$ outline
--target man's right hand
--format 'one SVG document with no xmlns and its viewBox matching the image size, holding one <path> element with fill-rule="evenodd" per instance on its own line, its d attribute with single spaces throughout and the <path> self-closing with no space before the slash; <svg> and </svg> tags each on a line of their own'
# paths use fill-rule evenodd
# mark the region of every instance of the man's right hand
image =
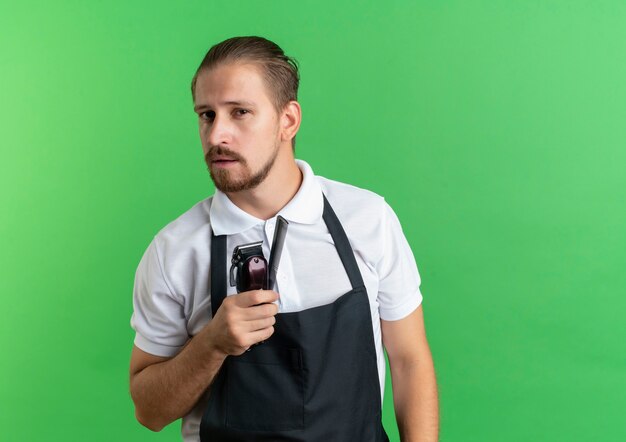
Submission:
<svg viewBox="0 0 626 442">
<path fill-rule="evenodd" d="M 268 339 L 274 333 L 275 316 L 278 312 L 278 307 L 274 302 L 280 296 L 273 290 L 253 290 L 228 296 L 224 299 L 215 316 L 199 334 L 205 335 L 202 339 L 206 338 L 216 350 L 224 355 L 241 355 L 254 344 Z"/>
</svg>

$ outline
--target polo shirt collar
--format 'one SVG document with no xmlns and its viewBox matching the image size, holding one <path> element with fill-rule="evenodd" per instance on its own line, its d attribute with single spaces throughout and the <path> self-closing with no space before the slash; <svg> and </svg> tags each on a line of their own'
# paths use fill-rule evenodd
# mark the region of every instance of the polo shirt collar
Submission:
<svg viewBox="0 0 626 442">
<path fill-rule="evenodd" d="M 314 224 L 319 221 L 323 213 L 323 196 L 321 188 L 309 164 L 303 160 L 295 159 L 296 163 L 302 172 L 303 178 L 300 188 L 294 197 L 277 213 L 291 223 Z M 249 214 L 238 207 L 219 189 L 215 189 L 209 213 L 210 222 L 215 235 L 231 235 L 241 233 L 259 224 L 264 224 L 266 221 Z"/>
</svg>

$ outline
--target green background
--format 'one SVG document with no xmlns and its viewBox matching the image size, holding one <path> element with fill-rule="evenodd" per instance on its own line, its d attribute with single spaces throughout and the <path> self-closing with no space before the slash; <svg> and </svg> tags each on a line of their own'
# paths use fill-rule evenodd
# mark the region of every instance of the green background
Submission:
<svg viewBox="0 0 626 442">
<path fill-rule="evenodd" d="M 317 174 L 370 189 L 384 196 L 398 214 L 421 271 L 426 326 L 438 376 L 442 441 L 626 441 L 626 300 L 626 195 L 626 3 L 622 1 L 578 1 L 264 2 L 124 2 L 3 2 L 0 6 L 0 174 L 1 292 L 0 335 L 0 440 L 179 441 L 179 422 L 155 434 L 137 424 L 128 390 L 128 363 L 134 333 L 130 327 L 134 273 L 142 254 L 159 229 L 214 191 L 203 160 L 189 88 L 193 73 L 210 45 L 234 35 L 261 35 L 275 41 L 300 62 L 303 121 L 297 140 L 297 156 L 309 162 Z M 388 377 L 384 423 L 392 440 L 398 440 Z"/>
</svg>

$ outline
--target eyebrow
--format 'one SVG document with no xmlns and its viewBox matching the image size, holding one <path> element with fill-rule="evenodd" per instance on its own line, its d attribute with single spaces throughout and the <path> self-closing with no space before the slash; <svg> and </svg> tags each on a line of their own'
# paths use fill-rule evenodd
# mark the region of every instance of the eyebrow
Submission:
<svg viewBox="0 0 626 442">
<path fill-rule="evenodd" d="M 243 100 L 231 100 L 227 101 L 223 101 L 218 104 L 224 106 L 224 105 L 245 106 L 253 107 L 256 105 L 252 102 Z M 196 112 L 202 109 L 210 108 L 211 107 L 207 104 L 203 104 L 201 103 L 194 106 L 194 111 Z"/>
</svg>

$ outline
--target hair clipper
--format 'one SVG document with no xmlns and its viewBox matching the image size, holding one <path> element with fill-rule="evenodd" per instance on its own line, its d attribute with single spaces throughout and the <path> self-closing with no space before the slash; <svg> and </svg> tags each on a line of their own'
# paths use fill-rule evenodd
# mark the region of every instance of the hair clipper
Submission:
<svg viewBox="0 0 626 442">
<path fill-rule="evenodd" d="M 239 293 L 247 291 L 265 289 L 267 286 L 268 264 L 263 255 L 262 246 L 262 241 L 241 245 L 235 247 L 231 261 L 230 276 L 230 286 L 237 286 L 237 292 Z"/>
<path fill-rule="evenodd" d="M 230 286 L 237 286 L 237 293 L 253 290 L 273 290 L 275 284 L 276 276 L 287 232 L 288 223 L 280 214 L 277 219 L 275 232 L 268 263 L 263 254 L 262 245 L 262 241 L 240 245 L 234 248 L 231 261 L 230 276 Z"/>
</svg>

